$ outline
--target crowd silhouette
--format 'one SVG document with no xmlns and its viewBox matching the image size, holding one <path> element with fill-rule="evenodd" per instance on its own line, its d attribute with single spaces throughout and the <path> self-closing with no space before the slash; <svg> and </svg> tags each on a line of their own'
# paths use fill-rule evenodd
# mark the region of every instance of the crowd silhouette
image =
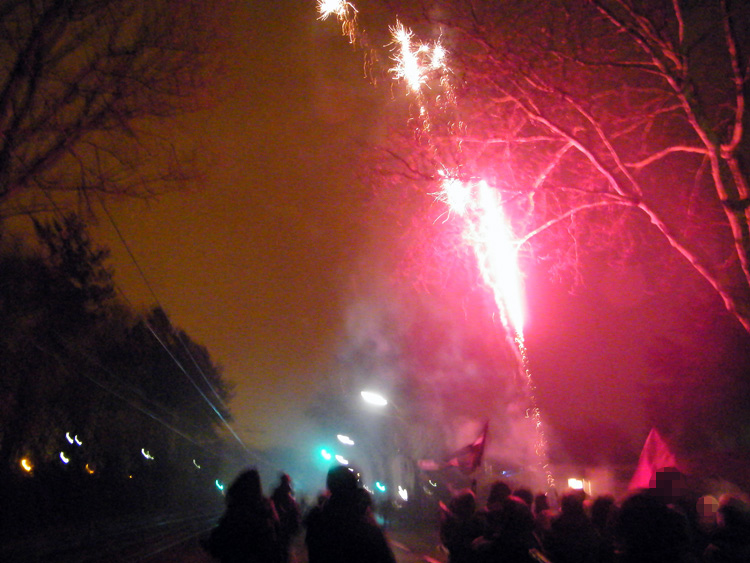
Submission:
<svg viewBox="0 0 750 563">
<path fill-rule="evenodd" d="M 524 488 L 514 490 L 501 479 L 491 484 L 485 505 L 478 505 L 475 488 L 456 489 L 446 503 L 439 503 L 437 523 L 439 540 L 451 563 L 750 563 L 750 504 L 744 493 L 724 494 L 717 499 L 686 488 L 684 476 L 673 467 L 657 471 L 649 488 L 636 490 L 619 499 L 607 493 L 590 499 L 582 490 L 570 490 L 558 497 Z M 376 522 L 372 497 L 360 484 L 357 470 L 339 465 L 328 472 L 325 492 L 319 495 L 317 504 L 304 513 L 295 499 L 289 476 L 283 473 L 270 498 L 263 497 L 257 469 L 243 471 L 227 491 L 225 513 L 203 546 L 221 563 L 296 563 L 291 547 L 297 537 L 297 545 L 305 547 L 308 563 L 395 563 L 395 557 L 383 528 Z"/>
<path fill-rule="evenodd" d="M 657 472 L 649 488 L 632 491 L 619 502 L 609 493 L 591 499 L 581 490 L 567 491 L 551 509 L 548 494 L 530 495 L 525 489 L 519 494 L 502 481 L 492 483 L 485 507 L 477 507 L 473 489 L 465 489 L 455 492 L 449 505 L 441 507 L 440 538 L 449 555 L 449 563 L 663 563 L 750 563 L 750 503 L 743 493 L 722 495 L 718 500 L 708 496 L 699 496 L 685 486 L 684 476 L 674 468 L 665 468 Z"/>
</svg>

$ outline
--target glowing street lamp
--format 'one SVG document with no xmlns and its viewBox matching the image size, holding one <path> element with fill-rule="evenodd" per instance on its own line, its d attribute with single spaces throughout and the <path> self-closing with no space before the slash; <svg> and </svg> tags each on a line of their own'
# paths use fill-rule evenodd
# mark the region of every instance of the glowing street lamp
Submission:
<svg viewBox="0 0 750 563">
<path fill-rule="evenodd" d="M 368 403 L 376 406 L 383 407 L 388 405 L 388 400 L 381 395 L 375 392 L 364 390 L 366 391 L 361 391 L 361 396 L 364 401 Z"/>
<path fill-rule="evenodd" d="M 339 434 L 338 433 L 337 438 L 342 444 L 350 446 L 353 446 L 355 443 L 351 438 L 345 435 Z"/>
</svg>

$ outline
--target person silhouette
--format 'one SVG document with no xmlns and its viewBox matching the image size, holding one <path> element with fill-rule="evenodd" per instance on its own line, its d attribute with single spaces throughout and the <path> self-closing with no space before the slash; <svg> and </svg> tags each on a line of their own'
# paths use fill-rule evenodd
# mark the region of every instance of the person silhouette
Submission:
<svg viewBox="0 0 750 563">
<path fill-rule="evenodd" d="M 281 563 L 282 557 L 281 545 L 279 539 L 279 519 L 272 503 L 263 496 L 260 477 L 256 468 L 250 468 L 242 471 L 229 488 L 226 497 L 226 508 L 217 525 L 212 531 L 205 545 L 208 552 L 222 563 Z"/>
<path fill-rule="evenodd" d="M 372 511 L 372 500 L 368 492 L 360 487 L 357 472 L 346 466 L 336 466 L 329 470 L 326 481 L 329 494 L 322 504 L 311 509 L 305 520 L 307 528 L 305 538 L 309 563 L 395 563 L 396 559 L 387 541 L 385 534 L 375 520 Z"/>
<path fill-rule="evenodd" d="M 280 532 L 279 536 L 282 552 L 282 559 L 283 563 L 289 562 L 290 554 L 290 546 L 295 536 L 300 529 L 301 521 L 301 514 L 299 506 L 293 495 L 290 476 L 282 472 L 278 486 L 274 490 L 271 496 L 271 500 L 278 515 L 280 523 Z"/>
</svg>

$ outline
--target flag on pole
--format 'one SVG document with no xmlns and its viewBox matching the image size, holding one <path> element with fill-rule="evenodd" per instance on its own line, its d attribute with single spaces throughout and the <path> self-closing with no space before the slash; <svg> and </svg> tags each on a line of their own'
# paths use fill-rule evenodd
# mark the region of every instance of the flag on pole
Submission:
<svg viewBox="0 0 750 563">
<path fill-rule="evenodd" d="M 467 475 L 473 473 L 481 464 L 487 439 L 489 420 L 484 425 L 482 432 L 472 443 L 459 449 L 448 457 L 444 464 L 445 467 L 456 467 L 463 473 Z"/>
<path fill-rule="evenodd" d="M 644 444 L 637 467 L 628 487 L 630 490 L 649 487 L 651 480 L 658 471 L 668 467 L 677 467 L 677 463 L 676 458 L 666 443 L 655 428 L 652 428 Z"/>
</svg>

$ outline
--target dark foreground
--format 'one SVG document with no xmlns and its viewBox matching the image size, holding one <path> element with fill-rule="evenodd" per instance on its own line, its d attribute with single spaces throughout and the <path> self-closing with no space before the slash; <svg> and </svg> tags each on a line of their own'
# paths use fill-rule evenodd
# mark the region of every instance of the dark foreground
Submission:
<svg viewBox="0 0 750 563">
<path fill-rule="evenodd" d="M 62 526 L 31 534 L 18 533 L 13 537 L 4 537 L 0 549 L 0 561 L 18 563 L 136 563 L 213 563 L 214 561 L 201 547 L 200 540 L 206 536 L 218 518 L 218 514 L 169 514 L 105 521 L 91 522 L 85 525 Z M 430 526 L 410 525 L 403 523 L 386 530 L 398 563 L 444 563 L 448 557 L 439 545 L 437 530 Z M 303 536 L 299 536 L 294 547 L 294 563 L 307 563 Z"/>
</svg>

